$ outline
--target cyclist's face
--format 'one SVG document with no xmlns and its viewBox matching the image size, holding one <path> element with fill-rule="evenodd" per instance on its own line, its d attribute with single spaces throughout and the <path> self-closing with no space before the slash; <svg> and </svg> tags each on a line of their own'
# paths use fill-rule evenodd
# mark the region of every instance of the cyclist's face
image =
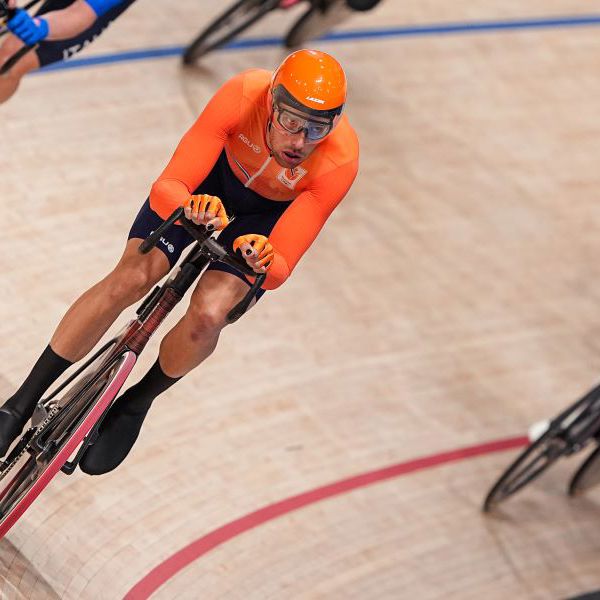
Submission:
<svg viewBox="0 0 600 600">
<path fill-rule="evenodd" d="M 293 168 L 308 158 L 320 141 L 312 141 L 307 138 L 305 128 L 295 134 L 284 128 L 278 120 L 277 115 L 278 111 L 275 109 L 269 130 L 269 144 L 274 157 L 277 163 L 282 166 L 288 168 Z M 290 110 L 301 119 L 313 122 L 318 121 L 329 122 L 325 119 L 319 119 L 307 114 L 304 114 L 284 104 L 280 104 L 281 110 Z"/>
</svg>

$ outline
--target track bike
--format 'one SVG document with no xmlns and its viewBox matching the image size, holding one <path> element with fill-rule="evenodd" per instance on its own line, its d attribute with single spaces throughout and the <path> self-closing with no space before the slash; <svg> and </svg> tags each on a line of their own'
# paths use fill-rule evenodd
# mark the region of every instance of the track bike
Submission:
<svg viewBox="0 0 600 600">
<path fill-rule="evenodd" d="M 532 441 L 508 467 L 492 487 L 484 501 L 483 508 L 484 512 L 489 512 L 500 503 L 520 490 L 537 478 L 560 458 L 574 455 L 596 441 L 597 445 L 573 475 L 568 486 L 569 495 L 574 496 L 585 492 L 600 483 L 600 385 L 598 385 L 546 424 L 540 436 L 534 434 Z"/>
<path fill-rule="evenodd" d="M 297 47 L 308 40 L 314 39 L 324 34 L 328 31 L 344 17 L 344 13 L 351 14 L 350 9 L 346 9 L 341 0 L 238 0 L 234 4 L 216 18 L 185 48 L 182 59 L 185 65 L 193 65 L 208 52 L 223 46 L 271 12 L 275 10 L 287 10 L 301 3 L 310 5 L 308 9 L 292 27 L 284 39 L 284 45 L 289 48 Z"/>
<path fill-rule="evenodd" d="M 177 222 L 189 232 L 196 241 L 180 265 L 175 267 L 166 281 L 153 289 L 142 302 L 136 312 L 136 318 L 126 325 L 122 333 L 102 346 L 52 393 L 38 402 L 30 426 L 15 444 L 7 456 L 0 464 L 0 537 L 1 539 L 59 471 L 69 475 L 73 473 L 87 448 L 97 439 L 99 427 L 149 339 L 194 282 L 212 261 L 222 261 L 246 275 L 254 276 L 255 280 L 242 300 L 228 312 L 227 323 L 233 323 L 245 313 L 265 279 L 265 274 L 256 274 L 242 259 L 223 248 L 205 227 L 194 225 L 184 217 L 183 209 L 179 208 L 140 245 L 140 253 L 147 253 L 157 244 L 167 229 Z"/>
</svg>

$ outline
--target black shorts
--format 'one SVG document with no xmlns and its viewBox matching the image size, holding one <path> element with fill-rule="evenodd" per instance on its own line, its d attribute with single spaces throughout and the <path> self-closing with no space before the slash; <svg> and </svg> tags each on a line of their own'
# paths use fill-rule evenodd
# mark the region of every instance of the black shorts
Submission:
<svg viewBox="0 0 600 600">
<path fill-rule="evenodd" d="M 229 166 L 224 151 L 207 177 L 193 193 L 215 195 L 221 199 L 230 218 L 235 217 L 229 225 L 219 233 L 219 243 L 229 250 L 233 251 L 233 242 L 240 235 L 253 233 L 269 236 L 276 223 L 291 203 L 270 200 L 245 187 L 237 178 Z M 172 268 L 180 257 L 184 249 L 195 240 L 180 226 L 174 225 L 161 239 L 156 246 L 165 254 Z M 144 239 L 164 221 L 150 207 L 149 199 L 147 199 L 138 214 L 129 232 L 128 239 L 135 238 Z M 250 285 L 247 279 L 235 269 L 221 262 L 213 262 L 208 268 L 212 270 L 218 270 L 230 273 L 238 277 Z M 259 290 L 258 299 L 265 290 Z"/>
<path fill-rule="evenodd" d="M 98 18 L 89 28 L 72 38 L 64 40 L 50 41 L 44 41 L 40 43 L 36 51 L 41 66 L 68 59 L 86 47 L 96 39 L 110 24 L 114 20 L 122 14 L 135 0 L 126 0 L 121 4 L 117 5 Z M 46 0 L 36 14 L 39 16 L 51 11 L 64 9 L 74 3 L 75 0 Z"/>
</svg>

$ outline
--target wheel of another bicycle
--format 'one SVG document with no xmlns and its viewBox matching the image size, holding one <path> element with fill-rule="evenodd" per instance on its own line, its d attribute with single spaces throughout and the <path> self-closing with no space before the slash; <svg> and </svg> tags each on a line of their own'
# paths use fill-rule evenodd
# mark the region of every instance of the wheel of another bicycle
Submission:
<svg viewBox="0 0 600 600">
<path fill-rule="evenodd" d="M 548 431 L 537 440 L 530 444 L 504 472 L 491 489 L 485 499 L 483 506 L 484 512 L 489 512 L 501 502 L 521 489 L 540 475 L 559 458 L 566 452 L 566 443 L 562 437 L 560 430 L 553 429 Z"/>
<path fill-rule="evenodd" d="M 195 63 L 203 56 L 209 52 L 227 43 L 279 5 L 279 0 L 239 0 L 221 15 L 214 20 L 208 27 L 201 32 L 185 50 L 182 58 L 184 65 L 190 65 Z"/>
<path fill-rule="evenodd" d="M 32 439 L 28 450 L 22 452 L 8 472 L 4 473 L 0 486 L 0 538 L 2 538 L 60 470 L 113 400 L 136 362 L 136 356 L 132 351 L 127 351 L 112 362 L 102 374 L 102 385 L 90 385 L 81 391 L 84 397 L 73 399 L 85 407 L 82 413 L 77 412 L 69 423 L 62 419 L 57 419 L 56 427 L 53 420 Z M 44 444 L 38 445 L 35 440 L 42 436 Z M 94 397 L 87 398 L 87 394 Z"/>
<path fill-rule="evenodd" d="M 572 478 L 569 484 L 568 490 L 569 496 L 574 496 L 582 494 L 597 486 L 600 482 L 600 444 L 592 452 L 581 465 Z"/>
<path fill-rule="evenodd" d="M 526 485 L 538 477 L 549 467 L 561 457 L 579 450 L 583 445 L 593 434 L 593 428 L 598 421 L 600 414 L 600 386 L 596 386 L 582 398 L 570 406 L 551 421 L 545 433 L 526 448 L 508 467 L 492 488 L 486 497 L 482 508 L 486 512 L 491 510 L 501 502 L 521 489 Z"/>
</svg>

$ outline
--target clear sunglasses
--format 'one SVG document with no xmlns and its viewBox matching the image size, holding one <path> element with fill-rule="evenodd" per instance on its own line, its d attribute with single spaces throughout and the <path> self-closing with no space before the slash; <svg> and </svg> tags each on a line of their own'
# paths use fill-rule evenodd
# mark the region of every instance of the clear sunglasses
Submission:
<svg viewBox="0 0 600 600">
<path fill-rule="evenodd" d="M 276 121 L 285 131 L 294 134 L 304 131 L 307 139 L 311 141 L 316 141 L 321 140 L 329 134 L 333 126 L 333 121 L 322 122 L 320 121 L 315 121 L 300 115 L 286 108 L 274 107 L 276 114 Z"/>
</svg>

